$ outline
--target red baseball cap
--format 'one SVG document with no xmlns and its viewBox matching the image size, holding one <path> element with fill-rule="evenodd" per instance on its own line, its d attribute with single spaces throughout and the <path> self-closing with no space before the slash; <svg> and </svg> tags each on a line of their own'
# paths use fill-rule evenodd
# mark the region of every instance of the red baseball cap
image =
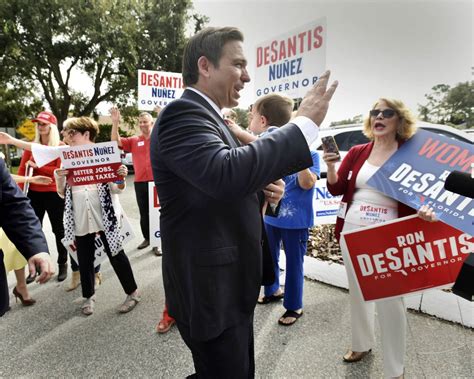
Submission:
<svg viewBox="0 0 474 379">
<path fill-rule="evenodd" d="M 43 111 L 39 113 L 36 118 L 32 119 L 33 122 L 41 122 L 48 123 L 52 124 L 57 125 L 57 119 L 51 112 L 47 111 Z"/>
</svg>

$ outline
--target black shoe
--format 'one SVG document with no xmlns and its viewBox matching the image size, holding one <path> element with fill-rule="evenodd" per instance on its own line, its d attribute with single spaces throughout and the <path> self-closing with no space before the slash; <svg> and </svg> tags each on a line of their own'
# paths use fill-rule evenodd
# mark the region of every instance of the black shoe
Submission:
<svg viewBox="0 0 474 379">
<path fill-rule="evenodd" d="M 26 283 L 29 284 L 33 282 L 34 282 L 34 281 L 36 277 L 37 276 L 31 276 L 31 275 L 30 273 L 26 279 Z"/>
<path fill-rule="evenodd" d="M 145 239 L 142 243 L 137 246 L 137 249 L 143 249 L 149 246 L 150 245 L 149 240 L 147 240 Z"/>
<path fill-rule="evenodd" d="M 63 264 L 59 264 L 58 267 L 59 268 L 58 272 L 58 276 L 57 278 L 58 282 L 62 282 L 63 281 L 67 278 L 67 263 Z"/>
</svg>

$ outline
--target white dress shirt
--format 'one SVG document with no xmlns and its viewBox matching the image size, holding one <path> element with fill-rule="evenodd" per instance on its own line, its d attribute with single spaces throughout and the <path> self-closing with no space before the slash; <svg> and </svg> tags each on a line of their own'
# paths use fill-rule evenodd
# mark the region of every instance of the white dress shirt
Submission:
<svg viewBox="0 0 474 379">
<path fill-rule="evenodd" d="M 96 233 L 104 229 L 102 216 L 102 212 L 97 185 L 95 184 L 91 184 L 89 185 L 71 186 L 73 205 L 73 212 L 75 227 L 75 236 L 83 236 L 87 234 Z M 122 192 L 115 183 L 109 183 L 114 210 L 120 227 L 121 216 L 122 210 L 118 198 L 118 193 Z"/>
</svg>

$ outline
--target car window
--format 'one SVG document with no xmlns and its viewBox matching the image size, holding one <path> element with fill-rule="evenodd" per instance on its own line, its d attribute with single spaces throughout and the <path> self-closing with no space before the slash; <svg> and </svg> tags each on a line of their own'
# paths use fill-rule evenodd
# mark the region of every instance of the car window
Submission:
<svg viewBox="0 0 474 379">
<path fill-rule="evenodd" d="M 341 132 L 343 133 L 336 134 L 334 137 L 336 141 L 338 147 L 340 151 L 346 151 L 349 149 L 347 148 L 349 144 L 350 136 L 352 132 Z"/>
<path fill-rule="evenodd" d="M 335 135 L 335 139 L 340 151 L 349 151 L 351 147 L 356 145 L 368 143 L 369 139 L 363 134 L 361 130 L 345 132 Z"/>
<path fill-rule="evenodd" d="M 458 135 L 445 130 L 437 129 L 426 128 L 426 130 L 436 133 L 436 134 L 444 136 L 448 138 L 457 140 L 463 142 L 471 144 L 473 144 L 473 142 L 468 139 Z"/>
<path fill-rule="evenodd" d="M 349 147 L 347 150 L 348 150 L 354 146 L 356 145 L 369 143 L 371 141 L 365 136 L 361 130 L 357 130 L 359 131 L 353 131 L 350 136 L 349 139 L 348 143 Z"/>
</svg>

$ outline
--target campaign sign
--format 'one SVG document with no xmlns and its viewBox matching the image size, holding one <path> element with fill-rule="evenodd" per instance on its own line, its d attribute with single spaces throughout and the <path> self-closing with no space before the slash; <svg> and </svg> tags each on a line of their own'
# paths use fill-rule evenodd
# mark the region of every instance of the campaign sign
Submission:
<svg viewBox="0 0 474 379">
<path fill-rule="evenodd" d="M 68 169 L 67 181 L 70 186 L 111 182 L 124 179 L 115 173 L 121 164 L 120 153 L 116 141 L 109 142 L 76 146 L 64 148 L 60 149 L 60 155 L 63 168 Z"/>
<path fill-rule="evenodd" d="M 149 182 L 149 216 L 150 238 L 150 245 L 153 247 L 161 247 L 160 222 L 160 205 L 158 196 L 156 188 L 154 182 Z"/>
<path fill-rule="evenodd" d="M 123 245 L 127 243 L 132 240 L 135 236 L 133 229 L 128 219 L 124 213 L 122 213 L 120 236 L 121 236 Z M 105 251 L 104 245 L 99 233 L 96 233 L 95 240 L 95 254 L 94 267 L 96 267 L 104 261 L 107 255 Z M 74 261 L 79 264 L 77 256 L 77 249 L 75 241 L 68 241 L 62 240 L 62 242 L 68 252 Z"/>
<path fill-rule="evenodd" d="M 474 161 L 474 148 L 472 144 L 465 143 L 423 130 L 419 130 L 412 138 L 403 144 L 391 158 L 371 177 L 367 183 L 387 195 L 415 209 L 419 209 L 421 205 L 427 205 L 433 208 L 438 218 L 446 223 L 467 233 L 472 233 L 474 229 L 474 214 L 473 199 L 445 190 L 444 185 L 447 176 L 454 170 L 467 172 Z"/>
<path fill-rule="evenodd" d="M 254 85 L 255 96 L 259 97 L 270 93 L 283 93 L 293 98 L 303 97 L 317 80 L 319 75 L 325 71 L 326 61 L 326 19 L 322 18 L 286 32 L 259 44 L 256 48 L 256 63 Z"/>
<path fill-rule="evenodd" d="M 402 296 L 438 287 L 449 285 L 455 282 L 463 262 L 474 249 L 474 238 L 470 235 L 441 222 L 427 222 L 414 215 L 383 223 L 366 227 L 341 234 L 340 244 L 344 254 L 350 257 L 350 266 L 346 269 L 352 269 L 357 279 L 358 285 L 365 301 L 370 301 Z"/>
<path fill-rule="evenodd" d="M 313 199 L 314 225 L 335 224 L 340 203 L 342 196 L 334 196 L 328 191 L 327 186 L 327 179 L 318 179 L 316 183 L 315 188 Z"/>
<path fill-rule="evenodd" d="M 155 109 L 155 107 L 164 107 L 170 102 L 181 97 L 184 90 L 184 86 L 181 73 L 145 70 L 138 70 L 138 109 L 151 111 Z"/>
</svg>

